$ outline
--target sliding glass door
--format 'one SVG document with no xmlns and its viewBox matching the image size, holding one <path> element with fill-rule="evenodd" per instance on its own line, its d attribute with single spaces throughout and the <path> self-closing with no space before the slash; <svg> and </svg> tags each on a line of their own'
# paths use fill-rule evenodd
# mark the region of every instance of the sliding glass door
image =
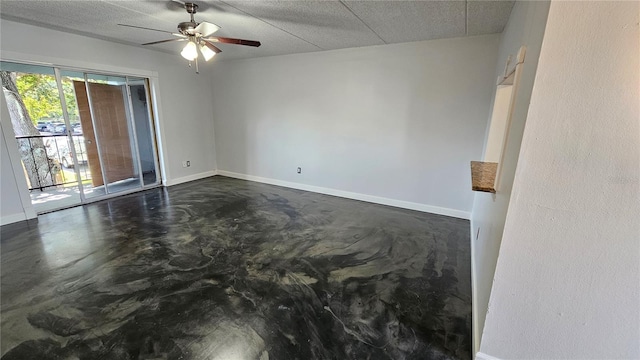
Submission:
<svg viewBox="0 0 640 360">
<path fill-rule="evenodd" d="M 149 101 L 148 81 L 144 78 L 88 73 L 54 68 L 2 62 L 3 88 L 11 113 L 11 121 L 35 208 L 40 213 L 146 188 L 159 184 L 157 152 L 152 114 Z"/>
</svg>

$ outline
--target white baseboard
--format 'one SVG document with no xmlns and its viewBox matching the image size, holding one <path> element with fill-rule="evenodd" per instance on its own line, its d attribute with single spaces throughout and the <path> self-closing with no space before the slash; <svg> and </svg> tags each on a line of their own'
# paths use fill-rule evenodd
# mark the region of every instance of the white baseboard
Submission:
<svg viewBox="0 0 640 360">
<path fill-rule="evenodd" d="M 27 217 L 25 213 L 20 213 L 16 214 L 8 215 L 0 217 L 0 225 L 5 225 L 13 223 L 27 220 Z"/>
<path fill-rule="evenodd" d="M 182 177 L 174 179 L 170 179 L 166 181 L 164 185 L 167 186 L 171 186 L 184 183 L 209 177 L 214 176 L 218 173 L 215 171 L 206 171 L 208 172 L 204 172 L 187 176 Z"/>
<path fill-rule="evenodd" d="M 28 204 L 28 205 L 24 207 L 25 212 L 26 216 L 26 219 L 29 220 L 37 218 L 37 213 L 35 209 L 32 204 Z"/>
<path fill-rule="evenodd" d="M 362 201 L 402 208 L 465 219 L 470 219 L 470 213 L 463 211 L 423 204 L 404 201 L 387 198 L 364 194 L 345 191 L 291 182 L 226 171 L 222 170 L 215 171 L 219 175 L 284 187 L 313 192 Z"/>
<path fill-rule="evenodd" d="M 475 360 L 502 360 L 502 359 L 486 354 L 485 354 L 481 352 L 477 352 L 475 356 Z"/>
</svg>

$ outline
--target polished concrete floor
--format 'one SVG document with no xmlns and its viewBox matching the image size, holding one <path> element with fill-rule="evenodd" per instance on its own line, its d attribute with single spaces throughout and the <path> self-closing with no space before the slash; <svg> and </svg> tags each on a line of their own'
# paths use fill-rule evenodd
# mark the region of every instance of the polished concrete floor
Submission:
<svg viewBox="0 0 640 360">
<path fill-rule="evenodd" d="M 155 189 L 112 200 L 43 215 L 35 222 L 9 225 L 1 228 L 1 359 L 302 359 L 471 359 L 471 306 L 469 228 L 468 221 L 217 176 L 164 189 Z"/>
</svg>

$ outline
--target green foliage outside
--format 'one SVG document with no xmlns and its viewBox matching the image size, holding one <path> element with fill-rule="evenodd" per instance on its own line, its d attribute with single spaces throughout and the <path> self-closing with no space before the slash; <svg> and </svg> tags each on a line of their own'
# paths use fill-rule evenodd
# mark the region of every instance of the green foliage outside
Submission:
<svg viewBox="0 0 640 360">
<path fill-rule="evenodd" d="M 39 121 L 46 120 L 61 120 L 63 115 L 55 77 L 51 75 L 32 74 L 18 73 L 16 77 L 16 85 L 34 125 Z M 62 85 L 70 120 L 78 119 L 78 113 L 74 90 L 72 82 L 63 80 Z"/>
</svg>

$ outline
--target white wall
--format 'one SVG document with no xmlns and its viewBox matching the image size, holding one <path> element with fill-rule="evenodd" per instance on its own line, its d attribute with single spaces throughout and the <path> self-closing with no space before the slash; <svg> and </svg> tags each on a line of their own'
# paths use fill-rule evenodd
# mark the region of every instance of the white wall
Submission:
<svg viewBox="0 0 640 360">
<path fill-rule="evenodd" d="M 0 170 L 3 176 L 0 177 L 0 190 L 1 194 L 0 203 L 0 224 L 4 225 L 12 222 L 26 220 L 26 216 L 20 197 L 17 184 L 13 175 L 13 169 L 6 144 L 3 133 L 3 138 L 0 139 L 0 150 L 1 154 L 0 165 L 1 166 Z"/>
<path fill-rule="evenodd" d="M 213 108 L 216 136 L 216 149 L 219 170 L 248 175 L 300 185 L 366 195 L 406 202 L 411 207 L 467 218 L 472 205 L 469 161 L 480 159 L 490 103 L 499 35 L 484 36 L 389 45 L 224 62 L 213 69 Z M 298 166 L 302 167 L 302 175 L 295 174 Z"/>
<path fill-rule="evenodd" d="M 216 64 L 202 66 L 200 75 L 196 74 L 177 53 L 173 55 L 145 49 L 18 23 L 2 19 L 0 23 L 0 57 L 4 60 L 33 61 L 42 63 L 96 70 L 151 76 L 155 76 L 159 91 L 156 105 L 159 110 L 159 125 L 164 137 L 160 137 L 165 167 L 165 176 L 169 184 L 212 174 L 216 167 L 212 117 L 210 68 Z M 191 167 L 182 169 L 181 160 L 190 160 Z"/>
<path fill-rule="evenodd" d="M 552 1 L 546 29 L 503 236 L 481 348 L 483 353 L 502 359 L 640 359 L 640 28 L 640 2 L 570 2 Z"/>
<path fill-rule="evenodd" d="M 13 131 L 10 133 L 5 133 L 2 127 L 0 127 L 0 225 L 4 225 L 15 222 L 26 220 L 35 217 L 35 211 L 30 202 L 29 196 L 23 192 L 19 191 L 20 188 L 27 188 L 26 178 L 20 172 L 20 165 L 12 160 L 19 159 L 20 156 L 14 139 Z M 9 113 L 4 95 L 0 95 L 0 119 L 9 119 Z M 15 177 L 14 172 L 22 177 Z M 9 141 L 13 147 L 8 148 Z"/>
<path fill-rule="evenodd" d="M 501 36 L 497 61 L 495 66 L 494 79 L 503 74 L 506 61 L 510 54 L 515 57 L 521 45 L 527 47 L 526 56 L 516 98 L 499 181 L 500 185 L 496 194 L 478 192 L 475 196 L 471 220 L 472 258 L 474 290 L 473 313 L 474 351 L 478 350 L 485 318 L 506 215 L 523 133 L 532 90 L 549 7 L 549 1 L 517 1 L 514 6 L 507 25 Z M 495 98 L 495 79 L 493 89 Z M 485 153 L 487 144 L 485 139 Z"/>
</svg>

